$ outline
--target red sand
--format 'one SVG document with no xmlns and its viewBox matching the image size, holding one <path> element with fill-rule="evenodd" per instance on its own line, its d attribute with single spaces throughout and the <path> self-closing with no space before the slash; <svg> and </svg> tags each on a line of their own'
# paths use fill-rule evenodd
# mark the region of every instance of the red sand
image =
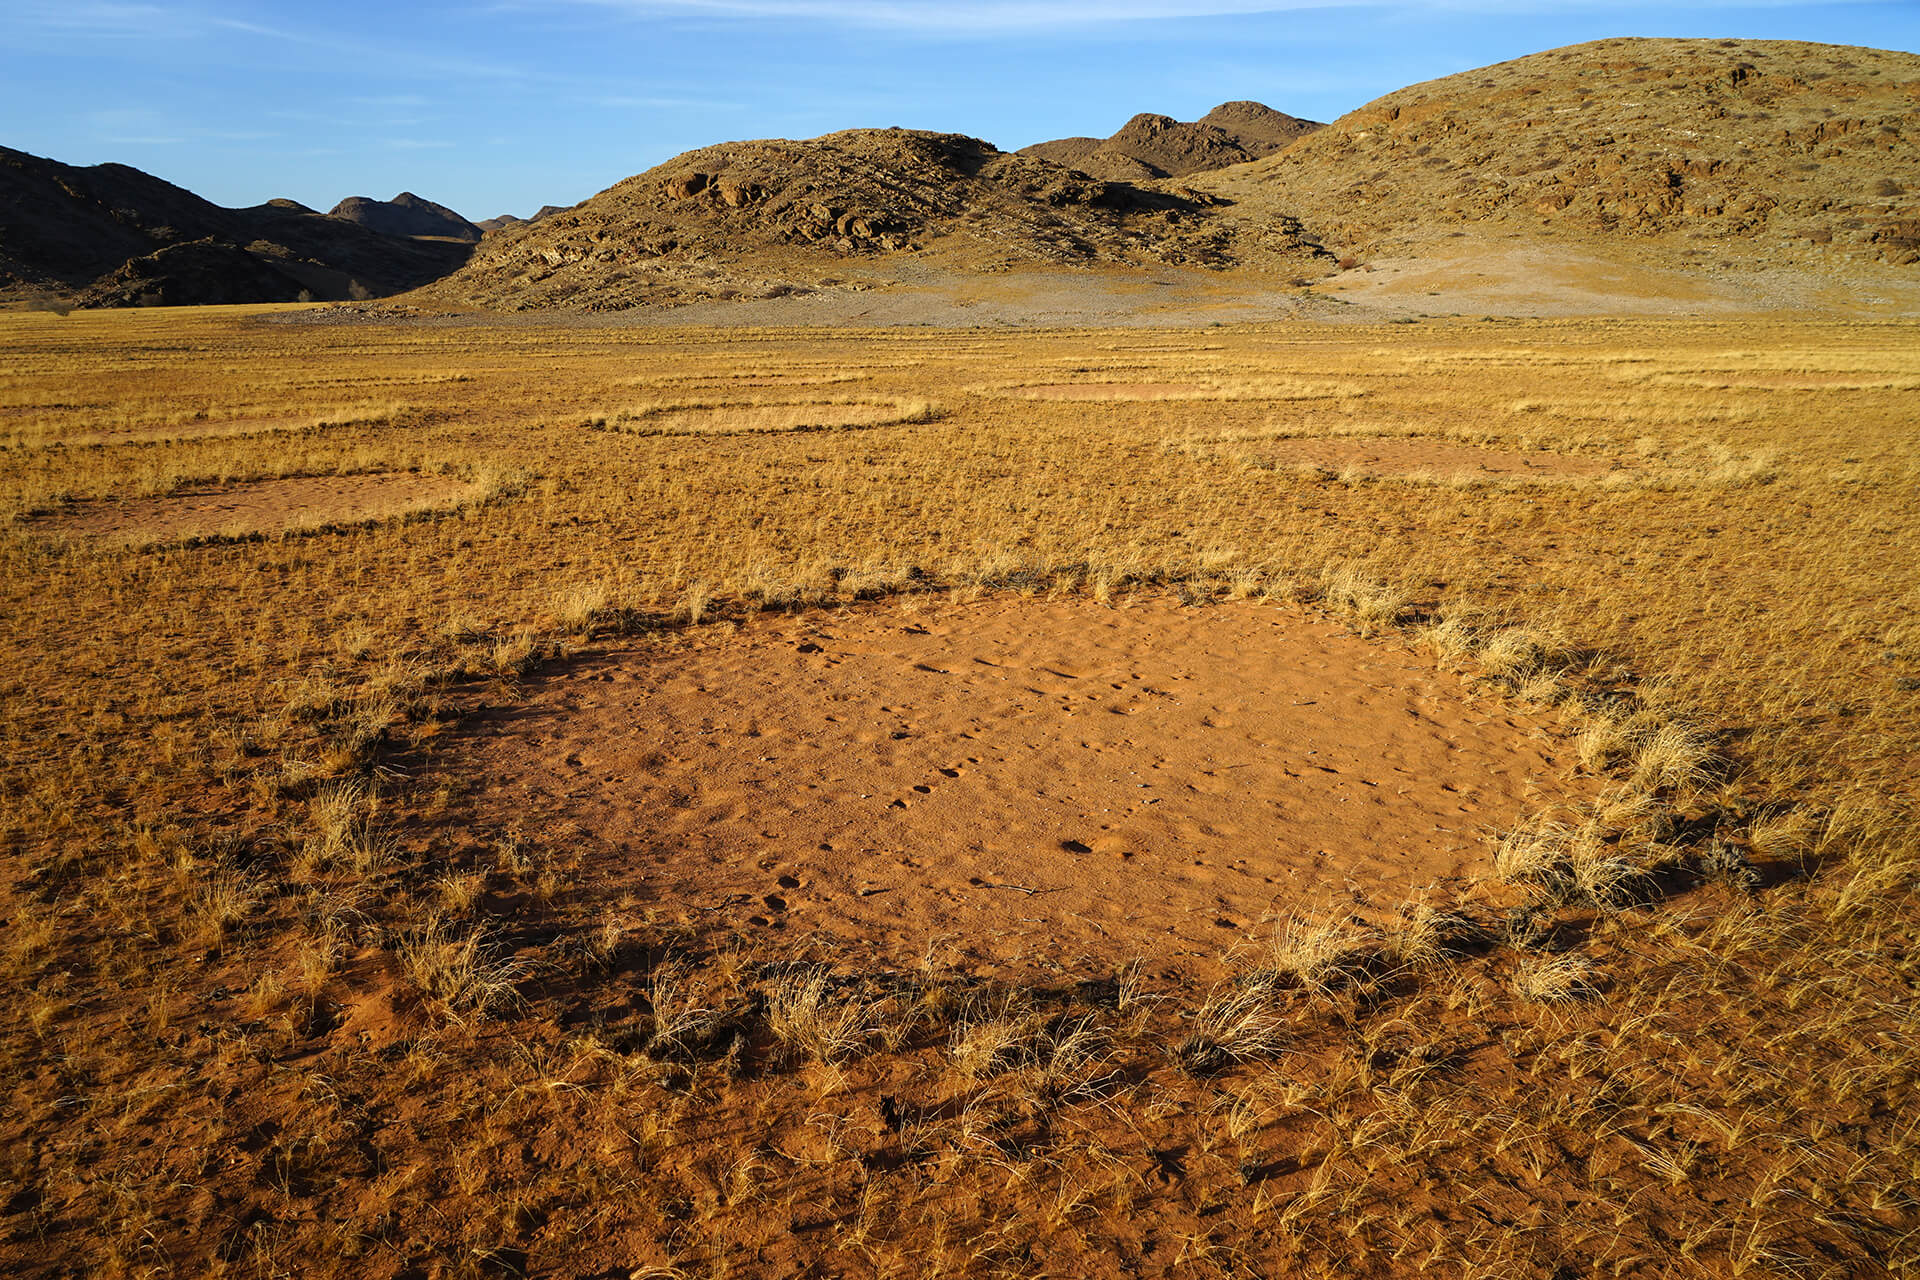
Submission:
<svg viewBox="0 0 1920 1280">
<path fill-rule="evenodd" d="M 1420 889 L 1487 870 L 1486 831 L 1511 824 L 1568 788 L 1558 738 L 1540 723 L 1493 707 L 1405 645 L 1361 640 L 1328 621 L 1276 606 L 1240 603 L 1190 609 L 1160 599 L 1109 610 L 1089 601 L 998 598 L 972 604 L 919 602 L 756 619 L 737 634 L 720 625 L 590 658 L 527 688 L 524 702 L 491 713 L 437 757 L 438 765 L 480 785 L 464 821 L 520 828 L 529 838 L 585 852 L 592 893 L 619 896 L 746 932 L 782 930 L 795 945 L 896 964 L 924 954 L 983 973 L 1098 972 L 1140 956 L 1154 973 L 1213 974 L 1226 951 L 1269 933 L 1273 914 L 1338 906 L 1376 917 Z"/>
</svg>

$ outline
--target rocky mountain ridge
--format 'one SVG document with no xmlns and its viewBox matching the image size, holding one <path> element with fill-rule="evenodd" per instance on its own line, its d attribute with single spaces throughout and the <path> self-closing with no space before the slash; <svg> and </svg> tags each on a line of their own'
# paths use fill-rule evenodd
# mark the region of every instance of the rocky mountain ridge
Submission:
<svg viewBox="0 0 1920 1280">
<path fill-rule="evenodd" d="M 402 292 L 443 276 L 460 266 L 470 250 L 467 244 L 386 234 L 347 218 L 322 215 L 290 199 L 239 209 L 228 209 L 130 166 L 114 164 L 78 167 L 0 147 L 0 296 L 58 295 L 88 306 L 161 305 L 366 298 Z"/>
<path fill-rule="evenodd" d="M 1002 152 L 987 142 L 959 135 L 892 129 L 847 131 L 805 141 L 775 139 L 734 143 L 690 152 L 616 185 L 571 209 L 491 233 L 464 269 L 427 291 L 427 296 L 506 308 L 565 306 L 596 310 L 711 298 L 777 296 L 843 282 L 850 275 L 883 276 L 908 261 L 982 273 L 1017 265 L 1233 265 L 1205 213 L 1215 200 L 1176 184 L 1139 185 L 1099 179 L 1038 157 Z M 1262 252 L 1307 264 L 1326 255 L 1297 226 L 1281 219 Z"/>
</svg>

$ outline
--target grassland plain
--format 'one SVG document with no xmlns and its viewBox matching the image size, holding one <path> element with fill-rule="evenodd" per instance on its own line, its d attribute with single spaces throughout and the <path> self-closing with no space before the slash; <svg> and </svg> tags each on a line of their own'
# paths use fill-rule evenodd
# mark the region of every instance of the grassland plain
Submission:
<svg viewBox="0 0 1920 1280">
<path fill-rule="evenodd" d="M 4 591 L 5 1101 L 0 1111 L 0 1264 L 16 1275 L 1900 1275 L 1920 1267 L 1914 768 L 1920 737 L 1920 440 L 1912 429 L 1920 334 L 1905 324 L 1560 321 L 1049 332 L 670 330 L 523 317 L 316 324 L 265 309 L 0 316 Z M 1596 797 L 1488 834 L 1489 879 L 1360 923 L 1330 898 L 1285 902 L 1223 943 L 1219 984 L 1159 980 L 1155 956 L 1050 982 L 985 980 L 956 965 L 807 947 L 623 883 L 459 765 L 455 742 L 481 713 L 545 695 L 586 662 L 719 647 L 771 611 L 854 617 L 1046 596 L 1096 609 L 1273 609 L 1430 654 L 1479 717 L 1520 713 L 1557 727 L 1568 768 Z M 154 499 L 306 479 L 305 507 L 189 526 L 149 522 Z M 414 476 L 438 504 L 328 518 L 328 480 Z M 1606 465 L 1478 467 L 1470 451 Z M 1365 437 L 1448 447 L 1353 456 Z M 672 414 L 666 434 L 592 429 Z M 1316 467 L 1297 441 L 1342 444 Z"/>
</svg>

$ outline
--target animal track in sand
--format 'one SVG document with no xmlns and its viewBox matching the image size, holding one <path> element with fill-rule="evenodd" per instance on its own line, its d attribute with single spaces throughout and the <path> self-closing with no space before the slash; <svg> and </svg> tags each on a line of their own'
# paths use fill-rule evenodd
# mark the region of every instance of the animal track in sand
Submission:
<svg viewBox="0 0 1920 1280">
<path fill-rule="evenodd" d="M 1326 905 L 1382 916 L 1411 894 L 1488 870 L 1487 834 L 1579 790 L 1549 725 L 1477 700 L 1456 678 L 1397 641 L 1361 641 L 1336 623 L 1287 608 L 1244 602 L 1189 609 L 1159 598 L 1107 609 L 1088 600 L 881 603 L 838 612 L 754 616 L 740 632 L 701 628 L 580 659 L 459 731 L 438 758 L 474 787 L 460 821 L 572 833 L 596 871 L 585 892 L 635 896 L 739 930 L 772 930 L 830 953 L 897 961 L 944 945 L 955 963 L 979 972 L 1035 974 L 1146 959 L 1156 971 L 1213 974 L 1226 948 L 1274 914 Z"/>
</svg>

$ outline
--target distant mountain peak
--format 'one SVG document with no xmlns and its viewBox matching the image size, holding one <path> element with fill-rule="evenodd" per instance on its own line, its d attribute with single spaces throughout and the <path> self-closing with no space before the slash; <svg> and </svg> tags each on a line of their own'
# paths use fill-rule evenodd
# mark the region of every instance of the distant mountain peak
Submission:
<svg viewBox="0 0 1920 1280">
<path fill-rule="evenodd" d="M 1222 104 L 1194 123 L 1181 122 L 1162 113 L 1137 113 L 1109 138 L 1069 138 L 1040 143 L 1023 149 L 1024 153 L 1071 166 L 1096 177 L 1120 181 L 1185 176 L 1264 158 L 1320 126 L 1279 112 L 1258 102 L 1242 100 Z"/>
<path fill-rule="evenodd" d="M 436 237 L 477 242 L 484 234 L 482 229 L 453 210 L 408 191 L 402 191 L 389 202 L 358 196 L 344 199 L 330 211 L 330 216 L 346 219 L 387 235 L 407 237 Z"/>
</svg>

